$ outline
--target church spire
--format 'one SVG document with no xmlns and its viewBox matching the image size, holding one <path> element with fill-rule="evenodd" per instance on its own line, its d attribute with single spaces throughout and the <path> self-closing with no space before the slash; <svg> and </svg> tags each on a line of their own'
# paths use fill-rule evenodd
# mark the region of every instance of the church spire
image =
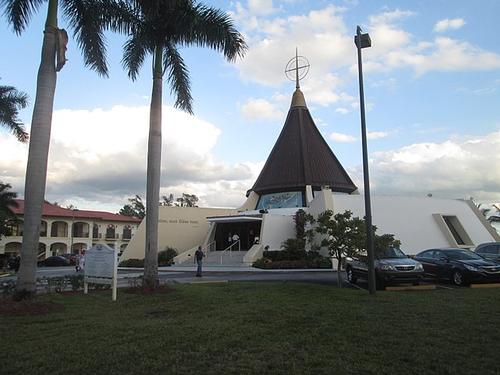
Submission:
<svg viewBox="0 0 500 375">
<path fill-rule="evenodd" d="M 306 105 L 303 93 L 300 89 L 299 81 L 307 74 L 309 67 L 308 60 L 297 54 L 288 62 L 285 72 L 287 77 L 296 83 L 296 88 L 293 94 L 291 105 L 283 128 L 263 168 L 251 190 L 259 194 L 292 191 L 305 191 L 307 186 L 312 186 L 315 190 L 328 185 L 333 192 L 353 193 L 357 188 L 317 128 Z"/>
</svg>

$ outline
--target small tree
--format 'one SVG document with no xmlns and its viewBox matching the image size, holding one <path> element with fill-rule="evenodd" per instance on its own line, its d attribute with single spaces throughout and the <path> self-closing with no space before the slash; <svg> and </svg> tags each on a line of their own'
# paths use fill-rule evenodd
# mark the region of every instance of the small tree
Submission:
<svg viewBox="0 0 500 375">
<path fill-rule="evenodd" d="M 332 210 L 327 210 L 319 215 L 317 221 L 318 225 L 315 232 L 325 235 L 325 237 L 320 244 L 327 247 L 331 256 L 336 258 L 338 262 L 337 273 L 337 277 L 339 288 L 342 284 L 340 275 L 342 260 L 343 257 L 352 255 L 357 252 L 362 248 L 363 240 L 365 236 L 364 221 L 358 217 L 352 217 L 352 211 L 347 211 L 333 215 Z"/>
<path fill-rule="evenodd" d="M 312 215 L 307 213 L 303 209 L 299 209 L 293 216 L 293 220 L 295 224 L 295 238 L 290 238 L 284 241 L 282 245 L 286 251 L 306 251 L 306 244 L 311 243 L 314 235 L 314 230 L 309 228 L 311 224 L 315 223 Z"/>
<path fill-rule="evenodd" d="M 168 196 L 162 196 L 162 201 L 160 201 L 160 206 L 173 206 L 174 198 L 173 194 L 169 194 Z"/>
<path fill-rule="evenodd" d="M 183 196 L 176 199 L 176 205 L 182 207 L 197 207 L 197 203 L 199 199 L 195 194 L 188 194 L 184 193 L 181 195 Z"/>
<path fill-rule="evenodd" d="M 124 205 L 122 209 L 120 209 L 119 214 L 122 215 L 134 217 L 141 219 L 145 218 L 145 208 L 141 198 L 138 194 L 134 198 L 130 198 L 127 200 L 131 203 L 129 204 Z"/>
<path fill-rule="evenodd" d="M 332 217 L 333 213 L 330 209 L 319 215 L 317 221 L 318 225 L 316 231 L 326 236 L 322 241 L 321 245 L 327 247 L 331 256 L 336 258 L 338 262 L 337 273 L 337 277 L 339 288 L 342 285 L 340 275 L 340 271 L 343 257 L 353 256 L 360 252 L 365 251 L 367 237 L 365 220 L 358 217 L 352 217 L 352 212 L 347 210 L 343 213 L 338 213 Z M 400 247 L 400 240 L 395 239 L 393 234 L 387 234 L 379 235 L 375 234 L 377 227 L 373 225 L 375 256 L 376 257 L 387 249 L 393 247 Z"/>
</svg>

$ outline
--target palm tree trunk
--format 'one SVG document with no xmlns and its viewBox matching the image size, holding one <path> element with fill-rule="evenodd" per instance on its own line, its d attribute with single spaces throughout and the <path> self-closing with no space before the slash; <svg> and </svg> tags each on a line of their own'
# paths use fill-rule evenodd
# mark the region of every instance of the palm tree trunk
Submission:
<svg viewBox="0 0 500 375">
<path fill-rule="evenodd" d="M 56 50 L 57 24 L 57 0 L 50 0 L 42 47 L 41 60 L 38 72 L 36 96 L 31 126 L 31 133 L 25 181 L 24 205 L 24 228 L 20 267 L 17 288 L 18 293 L 26 293 L 30 295 L 36 293 L 36 272 L 38 252 L 39 235 L 45 191 L 53 106 L 56 84 L 55 56 Z"/>
<path fill-rule="evenodd" d="M 147 181 L 146 204 L 146 240 L 145 247 L 144 278 L 145 286 L 154 290 L 158 285 L 158 262 L 157 258 L 158 250 L 158 231 L 159 209 L 159 199 L 161 164 L 161 156 L 162 138 L 161 134 L 162 114 L 162 81 L 163 69 L 162 57 L 163 55 L 161 46 L 157 46 L 155 52 L 153 74 L 153 84 L 150 111 L 150 122 L 148 146 Z"/>
</svg>

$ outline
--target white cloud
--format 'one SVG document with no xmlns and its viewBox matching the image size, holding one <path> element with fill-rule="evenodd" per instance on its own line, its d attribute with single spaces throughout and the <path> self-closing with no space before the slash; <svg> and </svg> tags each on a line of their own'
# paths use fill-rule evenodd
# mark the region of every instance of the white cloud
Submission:
<svg viewBox="0 0 500 375">
<path fill-rule="evenodd" d="M 241 106 L 241 111 L 245 118 L 253 120 L 279 120 L 283 119 L 284 115 L 281 111 L 276 108 L 274 104 L 264 99 L 259 99 L 249 98 L 245 104 Z"/>
<path fill-rule="evenodd" d="M 396 9 L 398 10 L 383 12 L 375 15 L 369 16 L 369 20 L 371 24 L 386 24 L 393 23 L 402 19 L 412 16 L 416 15 L 416 13 L 411 11 L 406 10 L 402 10 Z"/>
<path fill-rule="evenodd" d="M 396 150 L 374 153 L 371 158 L 370 170 L 375 193 L 381 194 L 399 194 L 422 195 L 431 193 L 435 196 L 454 198 L 463 198 L 471 196 L 480 199 L 493 201 L 500 199 L 500 166 L 500 155 L 497 151 L 500 147 L 500 130 L 483 136 L 454 138 L 440 143 L 427 143 L 413 144 Z"/>
<path fill-rule="evenodd" d="M 342 107 L 338 107 L 340 108 L 335 109 L 335 112 L 342 114 L 346 114 L 350 112 L 350 110 L 346 108 Z"/>
<path fill-rule="evenodd" d="M 274 13 L 278 10 L 273 6 L 273 1 L 271 0 L 248 0 L 248 10 L 251 14 L 258 15 L 269 15 Z"/>
<path fill-rule="evenodd" d="M 370 33 L 372 40 L 372 48 L 366 50 L 364 67 L 367 72 L 383 71 L 387 72 L 404 67 L 410 67 L 419 75 L 432 71 L 454 71 L 487 70 L 500 68 L 500 55 L 479 48 L 466 41 L 458 40 L 439 36 L 432 41 L 413 41 L 414 36 L 391 22 L 400 18 L 395 15 L 391 17 L 384 14 L 370 17 Z M 451 28 L 461 26 L 462 19 L 455 19 L 441 24 Z M 357 72 L 357 68 L 354 63 L 351 67 L 351 73 Z"/>
<path fill-rule="evenodd" d="M 334 141 L 338 142 L 347 143 L 354 142 L 358 139 L 356 137 L 349 135 L 341 133 L 334 132 L 330 134 L 329 138 Z"/>
<path fill-rule="evenodd" d="M 149 107 L 132 107 L 116 106 L 110 109 L 82 110 L 59 110 L 54 112 L 49 160 L 46 196 L 48 200 L 82 205 L 87 203 L 89 208 L 98 207 L 115 210 L 127 202 L 127 198 L 136 194 L 144 196 L 148 129 Z M 210 191 L 217 191 L 221 183 L 227 182 L 236 195 L 240 193 L 241 201 L 256 178 L 254 168 L 250 163 L 241 162 L 232 166 L 216 160 L 212 153 L 221 131 L 211 123 L 164 105 L 163 109 L 162 192 L 174 191 L 199 194 L 201 202 L 208 205 L 217 203 L 205 197 Z M 28 147 L 16 141 L 14 137 L 0 138 L 1 159 L 0 168 L 3 182 L 11 183 L 14 191 L 22 195 Z M 219 197 L 219 206 L 223 203 Z"/>
<path fill-rule="evenodd" d="M 299 15 L 285 16 L 270 2 L 266 2 L 264 14 L 258 15 L 252 4 L 244 6 L 237 2 L 233 15 L 238 21 L 245 34 L 250 48 L 244 59 L 237 62 L 236 66 L 244 80 L 256 82 L 263 85 L 277 87 L 287 82 L 283 72 L 287 57 L 293 57 L 296 46 L 300 54 L 307 57 L 312 65 L 308 75 L 301 83 L 307 102 L 313 105 L 328 106 L 338 103 L 344 94 L 343 90 L 357 75 L 356 52 L 353 46 L 353 31 L 348 28 L 345 21 L 346 8 L 331 5 Z M 436 38 L 432 40 L 419 40 L 401 25 L 409 17 L 418 17 L 416 13 L 408 10 L 397 9 L 385 11 L 369 16 L 366 30 L 370 33 L 373 47 L 364 51 L 364 71 L 369 72 L 388 72 L 410 67 L 418 76 L 431 71 L 456 71 L 500 69 L 500 55 L 480 48 L 466 41 L 447 38 Z M 449 20 L 449 27 L 458 27 L 460 18 Z M 388 80 L 385 84 L 394 86 L 394 80 Z"/>
<path fill-rule="evenodd" d="M 456 18 L 454 19 L 444 19 L 437 22 L 434 27 L 434 31 L 437 32 L 441 32 L 452 29 L 453 30 L 458 29 L 464 26 L 466 24 L 465 23 L 464 19 L 460 18 Z"/>
<path fill-rule="evenodd" d="M 373 132 L 368 131 L 367 134 L 367 138 L 372 140 L 384 138 L 388 137 L 390 134 L 390 132 L 376 131 L 371 131 Z"/>
<path fill-rule="evenodd" d="M 254 24 L 243 23 L 250 47 L 244 59 L 236 63 L 242 77 L 247 80 L 255 81 L 268 86 L 277 86 L 287 80 L 283 72 L 286 61 L 286 56 L 293 57 L 296 46 L 300 55 L 306 56 L 312 63 L 313 67 L 310 71 L 308 76 L 302 83 L 302 87 L 313 86 L 309 84 L 311 79 L 322 80 L 326 74 L 330 74 L 332 66 L 343 67 L 349 61 L 355 58 L 355 51 L 352 47 L 352 37 L 347 34 L 347 29 L 341 15 L 344 9 L 330 5 L 324 9 L 311 11 L 306 14 L 297 16 L 266 18 L 258 18 Z M 333 48 L 325 48 L 325 46 L 336 46 Z"/>
</svg>

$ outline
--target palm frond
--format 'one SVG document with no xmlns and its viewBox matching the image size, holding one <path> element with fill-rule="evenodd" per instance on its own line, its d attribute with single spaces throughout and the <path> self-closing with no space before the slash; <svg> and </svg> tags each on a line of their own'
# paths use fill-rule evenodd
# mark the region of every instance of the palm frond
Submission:
<svg viewBox="0 0 500 375">
<path fill-rule="evenodd" d="M 26 107 L 28 103 L 28 98 L 27 94 L 20 92 L 13 87 L 9 86 L 0 86 L 0 125 L 4 126 L 14 134 L 20 142 L 25 142 L 28 140 L 29 136 L 24 126 L 17 116 L 19 110 Z"/>
<path fill-rule="evenodd" d="M 19 206 L 18 202 L 14 200 L 17 198 L 17 193 L 9 191 L 7 190 L 11 189 L 11 185 L 7 183 L 5 184 L 0 181 L 0 216 L 9 217 L 13 214 L 10 208 L 18 208 Z"/>
<path fill-rule="evenodd" d="M 141 31 L 137 30 L 136 32 L 131 35 L 124 45 L 124 51 L 122 60 L 122 64 L 128 72 L 128 76 L 133 80 L 137 78 L 139 70 L 143 63 L 147 52 L 151 53 L 153 49 L 150 45 L 150 40 L 146 39 Z"/>
<path fill-rule="evenodd" d="M 20 34 L 27 26 L 30 20 L 33 15 L 38 9 L 41 4 L 48 0 L 0 0 L 0 7 L 5 9 L 4 13 L 7 17 L 8 21 L 12 26 L 16 34 Z"/>
<path fill-rule="evenodd" d="M 112 31 L 124 34 L 131 34 L 137 28 L 137 24 L 140 23 L 140 14 L 138 11 L 137 7 L 134 7 L 130 0 L 116 0 L 114 1 L 102 0 L 100 6 L 101 16 L 106 29 L 112 30 Z"/>
<path fill-rule="evenodd" d="M 167 79 L 171 87 L 171 92 L 176 96 L 176 100 L 174 106 L 183 110 L 193 115 L 192 104 L 192 99 L 190 87 L 189 72 L 178 50 L 174 44 L 170 43 L 166 43 L 165 46 L 164 61 L 163 61 L 165 70 L 168 74 Z"/>
<path fill-rule="evenodd" d="M 242 35 L 236 29 L 231 18 L 224 11 L 202 5 L 197 5 L 184 13 L 182 23 L 187 26 L 183 33 L 178 35 L 178 42 L 189 45 L 196 45 L 202 47 L 208 47 L 223 53 L 226 59 L 233 62 L 238 56 L 243 57 L 247 49 L 247 46 Z"/>
<path fill-rule="evenodd" d="M 62 0 L 63 13 L 74 33 L 78 44 L 83 54 L 85 66 L 89 67 L 103 76 L 108 76 L 108 70 L 106 62 L 106 46 L 104 34 L 105 25 L 101 10 L 104 2 L 88 0 Z"/>
</svg>

